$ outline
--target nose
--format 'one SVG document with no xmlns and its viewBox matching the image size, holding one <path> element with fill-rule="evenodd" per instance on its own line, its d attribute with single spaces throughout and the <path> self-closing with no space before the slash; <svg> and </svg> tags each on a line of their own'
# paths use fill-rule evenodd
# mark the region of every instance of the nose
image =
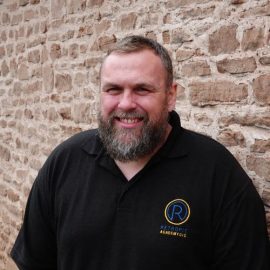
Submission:
<svg viewBox="0 0 270 270">
<path fill-rule="evenodd" d="M 131 110 L 135 108 L 136 106 L 135 98 L 133 92 L 129 90 L 124 90 L 121 96 L 118 104 L 118 108 L 124 110 Z"/>
</svg>

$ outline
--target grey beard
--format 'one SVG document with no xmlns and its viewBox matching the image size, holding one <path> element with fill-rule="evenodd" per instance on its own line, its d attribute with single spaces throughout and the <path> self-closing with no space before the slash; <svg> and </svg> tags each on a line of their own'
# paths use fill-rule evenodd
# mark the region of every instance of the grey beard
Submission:
<svg viewBox="0 0 270 270">
<path fill-rule="evenodd" d="M 156 148 L 156 147 L 164 141 L 166 132 L 167 121 L 164 117 L 165 113 L 161 115 L 161 119 L 155 123 L 150 122 L 148 119 L 144 119 L 144 124 L 141 130 L 139 136 L 135 130 L 135 132 L 127 129 L 116 129 L 113 124 L 114 114 L 106 121 L 99 114 L 99 135 L 103 143 L 106 150 L 110 157 L 116 160 L 123 162 L 135 161 L 147 155 L 152 153 Z M 124 115 L 129 116 L 134 115 L 134 113 L 127 113 Z M 128 138 L 127 142 L 124 138 Z"/>
</svg>

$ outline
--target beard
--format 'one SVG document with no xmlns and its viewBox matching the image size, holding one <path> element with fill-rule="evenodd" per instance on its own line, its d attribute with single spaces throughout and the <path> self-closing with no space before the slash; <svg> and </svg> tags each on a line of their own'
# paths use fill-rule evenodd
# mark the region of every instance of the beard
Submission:
<svg viewBox="0 0 270 270">
<path fill-rule="evenodd" d="M 163 108 L 160 112 L 156 120 L 150 120 L 146 112 L 142 114 L 135 111 L 131 112 L 114 111 L 106 121 L 99 111 L 98 121 L 99 123 L 99 134 L 100 138 L 103 143 L 106 150 L 110 157 L 116 160 L 123 162 L 135 161 L 154 152 L 155 149 L 164 142 L 166 135 L 166 130 L 168 123 L 168 113 L 167 109 L 164 105 Z M 117 128 L 114 124 L 115 117 L 126 118 L 139 118 L 143 119 L 143 125 L 135 129 L 123 128 Z"/>
</svg>

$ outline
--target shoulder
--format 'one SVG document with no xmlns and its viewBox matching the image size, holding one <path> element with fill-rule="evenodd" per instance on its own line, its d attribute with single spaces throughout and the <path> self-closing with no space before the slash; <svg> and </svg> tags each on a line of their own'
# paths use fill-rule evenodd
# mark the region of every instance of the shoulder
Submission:
<svg viewBox="0 0 270 270">
<path fill-rule="evenodd" d="M 87 142 L 94 143 L 94 141 L 96 141 L 98 134 L 98 133 L 97 129 L 91 129 L 93 130 L 89 130 L 78 133 L 67 139 L 60 144 L 55 148 L 55 151 L 59 151 L 67 149 L 71 149 L 79 147 L 79 148 Z"/>
<path fill-rule="evenodd" d="M 202 158 L 204 157 L 208 157 L 208 161 L 210 159 L 222 158 L 222 157 L 234 159 L 232 155 L 226 147 L 212 138 L 206 135 L 201 134 L 193 131 L 182 128 L 182 130 L 178 144 L 179 144 L 186 149 L 186 151 L 192 155 L 194 155 L 198 156 Z"/>
<path fill-rule="evenodd" d="M 69 138 L 58 145 L 51 153 L 44 164 L 41 170 L 42 171 L 46 170 L 51 172 L 55 170 L 55 168 L 63 168 L 71 164 L 77 164 L 78 160 L 85 159 L 86 156 L 90 154 L 96 154 L 101 148 L 101 144 L 99 140 L 97 128 L 92 130 L 89 130 L 78 133 Z"/>
<path fill-rule="evenodd" d="M 99 142 L 97 129 L 91 129 L 93 130 L 89 130 L 78 133 L 67 139 L 58 145 L 52 152 L 50 156 L 56 156 L 65 153 L 65 154 L 73 152 L 83 152 L 86 145 L 89 147 L 95 145 Z"/>
</svg>

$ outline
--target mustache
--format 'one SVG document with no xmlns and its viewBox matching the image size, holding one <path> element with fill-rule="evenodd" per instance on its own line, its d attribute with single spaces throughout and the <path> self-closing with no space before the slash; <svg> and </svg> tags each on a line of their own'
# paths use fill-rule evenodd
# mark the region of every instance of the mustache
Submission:
<svg viewBox="0 0 270 270">
<path fill-rule="evenodd" d="M 148 118 L 147 114 L 145 113 L 138 112 L 134 111 L 130 112 L 118 111 L 114 111 L 110 116 L 110 118 L 116 118 L 114 117 L 121 118 L 141 118 L 145 119 Z"/>
</svg>

